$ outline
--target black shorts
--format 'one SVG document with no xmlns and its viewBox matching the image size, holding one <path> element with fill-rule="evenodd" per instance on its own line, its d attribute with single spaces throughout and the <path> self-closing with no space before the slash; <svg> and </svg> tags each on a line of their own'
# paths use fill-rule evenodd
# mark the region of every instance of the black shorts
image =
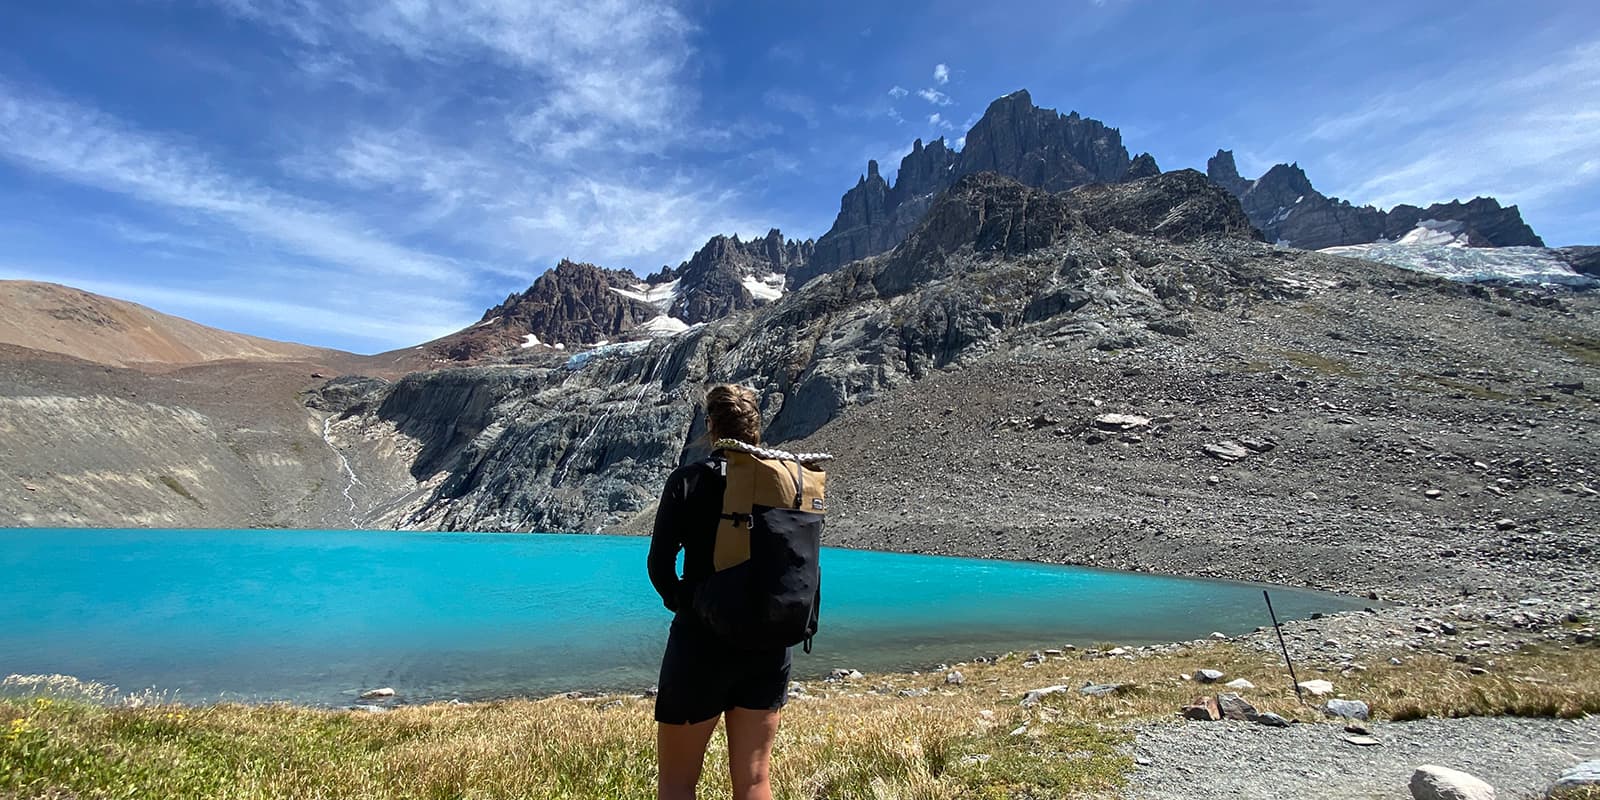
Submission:
<svg viewBox="0 0 1600 800">
<path fill-rule="evenodd" d="M 757 710 L 777 710 L 785 704 L 791 668 L 790 648 L 742 649 L 730 645 L 691 621 L 674 618 L 662 662 L 655 706 L 655 721 L 670 724 L 689 724 L 703 722 L 735 707 Z"/>
</svg>

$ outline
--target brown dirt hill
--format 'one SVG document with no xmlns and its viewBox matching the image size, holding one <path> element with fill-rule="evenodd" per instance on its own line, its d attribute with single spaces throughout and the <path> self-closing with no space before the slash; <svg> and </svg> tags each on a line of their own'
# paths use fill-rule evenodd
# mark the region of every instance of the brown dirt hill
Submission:
<svg viewBox="0 0 1600 800">
<path fill-rule="evenodd" d="M 67 355 L 98 364 L 133 367 L 178 365 L 224 360 L 333 362 L 350 357 L 348 353 L 255 337 L 216 329 L 132 303 L 57 284 L 28 281 L 0 281 L 0 343 Z"/>
</svg>

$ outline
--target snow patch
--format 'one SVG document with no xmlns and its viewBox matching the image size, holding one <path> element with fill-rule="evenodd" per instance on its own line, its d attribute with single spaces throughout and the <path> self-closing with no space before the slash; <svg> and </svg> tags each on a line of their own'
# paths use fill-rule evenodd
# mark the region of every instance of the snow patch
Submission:
<svg viewBox="0 0 1600 800">
<path fill-rule="evenodd" d="M 472 326 L 474 328 L 486 326 L 494 323 L 500 320 L 499 315 L 485 320 Z"/>
<path fill-rule="evenodd" d="M 539 345 L 541 342 L 535 334 L 530 333 L 525 336 L 520 347 L 524 349 Z"/>
<path fill-rule="evenodd" d="M 1445 221 L 1429 219 L 1420 221 L 1417 226 L 1397 240 L 1394 244 L 1460 247 L 1468 247 L 1468 240 L 1463 222 L 1453 220 Z"/>
<path fill-rule="evenodd" d="M 1491 248 L 1463 246 L 1441 227 L 1426 228 L 1420 226 L 1397 241 L 1325 248 L 1318 252 L 1373 261 L 1462 282 L 1500 282 L 1530 285 L 1557 285 L 1575 288 L 1589 288 L 1600 286 L 1600 282 L 1574 272 L 1568 264 L 1549 249 L 1534 247 L 1511 247 Z"/>
<path fill-rule="evenodd" d="M 785 279 L 783 275 L 775 274 L 770 274 L 762 277 L 747 276 L 742 279 L 742 286 L 755 300 L 775 301 L 783 295 Z"/>
<path fill-rule="evenodd" d="M 1287 219 L 1294 210 L 1293 206 L 1284 207 L 1280 206 L 1274 215 L 1266 224 L 1270 226 L 1277 224 Z"/>
<path fill-rule="evenodd" d="M 663 314 L 637 326 L 634 330 L 647 334 L 653 337 L 662 336 L 671 336 L 689 329 L 690 327 L 687 323 L 677 318 Z"/>
<path fill-rule="evenodd" d="M 667 283 L 655 286 L 645 283 L 638 283 L 630 289 L 608 287 L 612 291 L 622 296 L 652 305 L 664 313 L 675 301 L 679 293 L 679 280 L 675 279 Z"/>
</svg>

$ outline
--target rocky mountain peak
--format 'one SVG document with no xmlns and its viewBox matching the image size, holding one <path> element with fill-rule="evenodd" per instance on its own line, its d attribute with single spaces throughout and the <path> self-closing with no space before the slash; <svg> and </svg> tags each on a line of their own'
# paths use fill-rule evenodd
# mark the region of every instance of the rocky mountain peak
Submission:
<svg viewBox="0 0 1600 800">
<path fill-rule="evenodd" d="M 1154 158 L 1149 152 L 1141 154 L 1134 158 L 1123 177 L 1124 182 L 1137 180 L 1158 175 L 1162 172 Z"/>
<path fill-rule="evenodd" d="M 905 239 L 928 210 L 935 196 L 964 176 L 991 171 L 1048 191 L 1061 191 L 1089 183 L 1127 180 L 1132 163 L 1117 130 L 1074 112 L 1064 115 L 1054 110 L 1036 107 L 1025 89 L 994 100 L 967 133 L 962 151 L 952 151 L 941 137 L 926 145 L 918 139 L 903 159 L 893 187 L 881 178 L 875 161 L 869 162 L 867 174 L 842 198 L 840 211 L 829 231 L 817 240 L 815 255 L 806 269 L 788 273 L 792 288 L 849 262 L 888 251 Z M 1136 178 L 1159 171 L 1152 160 L 1141 166 Z"/>
<path fill-rule="evenodd" d="M 1213 181 L 1237 196 L 1243 195 L 1250 187 L 1250 182 L 1242 178 L 1237 169 L 1233 152 L 1231 150 L 1219 149 L 1216 154 L 1208 160 L 1206 174 Z"/>
</svg>

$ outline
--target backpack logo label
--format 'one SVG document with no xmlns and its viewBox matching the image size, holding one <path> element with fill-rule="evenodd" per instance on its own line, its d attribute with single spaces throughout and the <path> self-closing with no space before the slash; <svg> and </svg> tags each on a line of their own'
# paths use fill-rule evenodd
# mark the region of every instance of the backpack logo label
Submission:
<svg viewBox="0 0 1600 800">
<path fill-rule="evenodd" d="M 822 498 L 813 498 L 811 501 L 811 505 L 814 510 L 825 510 L 825 504 Z"/>
</svg>

